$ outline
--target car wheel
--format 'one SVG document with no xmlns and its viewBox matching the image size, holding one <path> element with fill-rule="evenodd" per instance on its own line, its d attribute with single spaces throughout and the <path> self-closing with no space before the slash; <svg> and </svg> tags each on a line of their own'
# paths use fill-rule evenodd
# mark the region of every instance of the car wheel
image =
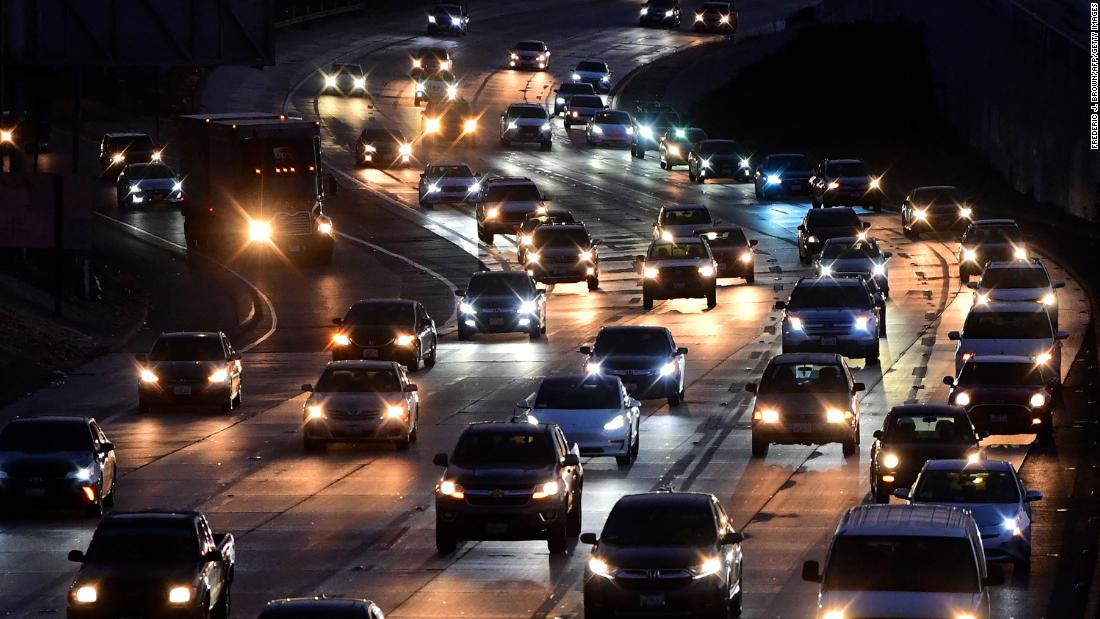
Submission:
<svg viewBox="0 0 1100 619">
<path fill-rule="evenodd" d="M 741 617 L 743 613 L 743 600 L 744 582 L 739 567 L 738 574 L 738 581 L 740 589 L 736 595 L 730 600 L 729 607 L 729 617 Z"/>
<path fill-rule="evenodd" d="M 457 334 L 459 341 L 467 341 L 471 340 L 473 336 L 473 332 L 467 328 L 460 326 L 457 330 Z"/>
<path fill-rule="evenodd" d="M 664 161 L 660 161 L 659 164 L 660 168 L 664 170 L 668 170 L 670 169 L 666 162 Z"/>
<path fill-rule="evenodd" d="M 303 445 L 304 451 L 311 453 L 316 453 L 325 451 L 326 446 L 325 442 L 314 438 L 304 437 L 303 440 Z"/>
<path fill-rule="evenodd" d="M 582 487 L 578 486 L 576 491 L 577 495 L 573 507 L 568 516 L 567 533 L 569 537 L 578 537 L 582 530 L 582 520 L 583 516 L 582 507 Z"/>
<path fill-rule="evenodd" d="M 668 406 L 678 406 L 681 404 L 682 400 L 681 396 L 682 392 L 678 392 L 678 393 L 668 396 L 667 400 Z"/>
<path fill-rule="evenodd" d="M 566 121 L 563 121 L 564 128 L 568 131 L 571 127 L 572 125 L 568 120 L 564 120 Z"/>
<path fill-rule="evenodd" d="M 231 607 L 230 589 L 228 586 L 224 588 L 222 595 L 213 611 L 213 619 L 230 619 Z"/>
<path fill-rule="evenodd" d="M 652 310 L 654 305 L 653 298 L 643 292 L 643 308 L 646 310 Z"/>
<path fill-rule="evenodd" d="M 235 397 L 233 401 L 234 406 L 239 408 L 242 404 L 243 400 L 243 384 L 238 384 L 237 392 Z"/>
<path fill-rule="evenodd" d="M 717 293 L 715 288 L 708 292 L 707 297 L 707 307 L 712 308 L 716 307 L 717 303 Z"/>
<path fill-rule="evenodd" d="M 755 274 L 753 273 L 749 273 L 751 274 L 746 275 L 745 280 L 747 284 L 754 284 L 755 280 Z"/>
<path fill-rule="evenodd" d="M 879 337 L 887 337 L 886 314 L 884 309 L 880 311 L 880 315 L 878 333 Z"/>
<path fill-rule="evenodd" d="M 886 489 L 875 483 L 873 487 L 873 495 L 875 503 L 880 504 L 887 504 L 891 495 Z"/>
<path fill-rule="evenodd" d="M 812 208 L 820 208 L 822 207 L 822 203 L 813 197 L 811 200 Z"/>
<path fill-rule="evenodd" d="M 759 187 L 756 187 L 754 191 L 755 191 L 755 197 L 757 201 L 763 201 L 765 198 L 765 194 L 761 191 Z"/>
<path fill-rule="evenodd" d="M 867 365 L 873 365 L 879 363 L 880 354 L 877 342 L 874 346 L 866 351 L 864 357 L 866 361 Z"/>
<path fill-rule="evenodd" d="M 442 555 L 453 553 L 457 546 L 457 540 L 454 534 L 447 525 L 443 525 L 437 518 L 435 532 L 435 544 L 438 553 Z"/>
<path fill-rule="evenodd" d="M 97 518 L 102 516 L 104 512 L 104 508 L 102 500 L 102 496 L 90 505 L 85 506 L 84 511 L 86 516 L 92 518 Z"/>
<path fill-rule="evenodd" d="M 696 176 L 694 172 L 689 168 L 688 175 L 689 181 L 693 183 L 696 182 Z"/>
<path fill-rule="evenodd" d="M 478 233 L 478 239 L 487 244 L 492 245 L 494 241 L 495 233 L 487 232 L 479 228 Z"/>
<path fill-rule="evenodd" d="M 138 408 L 138 414 L 147 414 L 150 410 L 150 405 L 143 400 L 139 399 Z"/>
<path fill-rule="evenodd" d="M 393 442 L 394 446 L 397 451 L 406 451 L 410 448 L 412 441 L 413 443 L 411 430 L 410 433 L 403 438 L 395 439 Z"/>
<path fill-rule="evenodd" d="M 563 553 L 567 550 L 568 538 L 568 532 L 566 523 L 562 523 L 552 526 L 550 529 L 547 541 L 547 546 L 550 553 Z"/>
<path fill-rule="evenodd" d="M 552 143 L 551 141 L 547 141 L 543 143 L 542 143 L 541 147 L 543 151 L 551 151 L 552 149 Z"/>
<path fill-rule="evenodd" d="M 233 411 L 234 407 L 234 397 L 230 396 L 222 403 L 220 408 L 221 412 L 225 413 L 229 413 Z"/>
<path fill-rule="evenodd" d="M 770 444 L 766 441 L 753 436 L 751 440 L 751 453 L 753 458 L 762 458 L 766 456 L 768 452 Z"/>
<path fill-rule="evenodd" d="M 438 342 L 437 338 L 433 339 L 433 343 L 431 352 L 429 356 L 425 358 L 425 365 L 428 367 L 434 367 L 437 361 L 438 346 Z"/>
<path fill-rule="evenodd" d="M 842 442 L 842 453 L 844 457 L 852 456 L 856 454 L 857 446 L 856 440 L 853 438 Z"/>
<path fill-rule="evenodd" d="M 584 615 L 585 619 L 603 619 L 606 615 L 600 611 L 596 610 L 595 607 L 586 600 L 583 605 L 584 607 Z"/>
<path fill-rule="evenodd" d="M 701 173 L 700 173 L 696 175 L 696 183 L 699 184 L 704 184 L 706 181 L 706 177 Z"/>
<path fill-rule="evenodd" d="M 589 291 L 596 291 L 599 287 L 599 281 L 598 277 L 592 277 L 587 279 L 587 286 Z"/>
<path fill-rule="evenodd" d="M 420 368 L 421 352 L 419 344 L 417 344 L 416 348 L 413 352 L 409 360 L 406 364 L 407 368 L 409 372 L 417 372 Z"/>
<path fill-rule="evenodd" d="M 541 338 L 542 334 L 542 330 L 538 324 L 532 324 L 529 330 L 529 337 L 530 341 L 535 341 Z"/>
<path fill-rule="evenodd" d="M 801 245 L 799 247 L 799 259 L 802 264 L 809 264 L 810 261 L 808 256 Z"/>
</svg>

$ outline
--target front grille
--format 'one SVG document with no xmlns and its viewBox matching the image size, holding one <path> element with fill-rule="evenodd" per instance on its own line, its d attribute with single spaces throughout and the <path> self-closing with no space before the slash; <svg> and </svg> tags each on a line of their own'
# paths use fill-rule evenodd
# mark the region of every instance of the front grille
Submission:
<svg viewBox="0 0 1100 619">
<path fill-rule="evenodd" d="M 659 272 L 659 276 L 663 278 L 682 279 L 698 279 L 700 275 L 697 267 L 693 266 L 685 267 L 681 266 L 679 267 L 660 267 Z"/>
<path fill-rule="evenodd" d="M 489 488 L 465 488 L 466 503 L 476 506 L 499 507 L 512 507 L 525 505 L 529 502 L 534 489 L 529 485 L 512 485 L 504 484 L 499 487 Z"/>
<path fill-rule="evenodd" d="M 847 320 L 843 321 L 803 322 L 803 330 L 806 334 L 813 335 L 848 335 L 852 330 L 853 326 L 851 321 Z"/>
<path fill-rule="evenodd" d="M 312 233 L 312 222 L 308 212 L 299 212 L 294 214 L 280 213 L 275 217 L 273 227 L 278 234 L 287 235 L 303 235 Z"/>
<path fill-rule="evenodd" d="M 616 574 L 616 583 L 624 589 L 645 591 L 650 590 L 670 589 L 688 585 L 692 580 L 692 574 L 687 569 L 621 569 Z"/>
<path fill-rule="evenodd" d="M 328 410 L 324 413 L 331 419 L 340 420 L 370 420 L 380 417 L 380 410 Z"/>
<path fill-rule="evenodd" d="M 5 466 L 5 471 L 10 478 L 15 479 L 40 479 L 44 480 L 63 479 L 70 473 L 75 471 L 77 467 L 71 463 L 63 462 L 47 463 L 9 464 Z"/>
</svg>

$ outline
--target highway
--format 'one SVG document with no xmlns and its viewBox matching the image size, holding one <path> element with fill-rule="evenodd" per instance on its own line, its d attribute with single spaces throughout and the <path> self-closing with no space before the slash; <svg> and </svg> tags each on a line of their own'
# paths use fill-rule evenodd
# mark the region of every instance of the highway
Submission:
<svg viewBox="0 0 1100 619">
<path fill-rule="evenodd" d="M 567 132 L 556 118 L 553 151 L 497 145 L 498 116 L 509 103 L 525 100 L 545 103 L 578 59 L 606 59 L 618 80 L 656 57 L 712 40 L 712 36 L 636 28 L 636 2 L 532 2 L 519 9 L 487 8 L 475 16 L 468 38 L 425 37 L 420 10 L 356 35 L 356 50 L 326 59 L 361 63 L 369 73 L 370 100 L 318 95 L 307 66 L 327 61 L 309 56 L 290 81 L 275 79 L 247 96 L 323 123 L 324 162 L 342 186 L 329 209 L 339 235 L 334 263 L 329 268 L 243 258 L 228 267 L 206 266 L 254 292 L 263 317 L 235 339 L 245 351 L 245 405 L 233 413 L 166 411 L 137 415 L 133 362 L 125 355 L 105 356 L 61 385 L 30 396 L 0 412 L 0 420 L 22 413 L 71 412 L 97 416 L 118 448 L 122 469 L 117 510 L 162 507 L 203 510 L 216 529 L 235 533 L 239 555 L 232 616 L 251 617 L 271 598 L 319 594 L 370 598 L 393 617 L 580 617 L 582 571 L 589 547 L 572 544 L 567 555 L 549 555 L 544 542 L 470 542 L 442 558 L 434 550 L 433 486 L 442 471 L 431 463 L 435 452 L 449 452 L 465 423 L 507 419 L 542 377 L 582 369 L 577 347 L 589 343 L 603 325 L 664 325 L 688 349 L 686 403 L 671 408 L 663 401 L 644 402 L 640 458 L 632 466 L 618 467 L 612 458 L 585 460 L 584 531 L 596 531 L 619 496 L 665 488 L 715 493 L 745 536 L 745 617 L 808 617 L 816 606 L 818 587 L 799 578 L 802 561 L 821 558 L 844 509 L 867 501 L 870 438 L 891 406 L 908 402 L 946 402 L 941 376 L 953 373 L 954 344 L 946 333 L 960 328 L 974 295 L 957 280 L 957 241 L 946 238 L 909 241 L 902 233 L 896 209 L 861 214 L 884 249 L 893 252 L 887 330 L 879 365 L 850 360 L 858 381 L 866 382 L 859 456 L 843 459 L 840 446 L 773 446 L 765 460 L 750 458 L 749 394 L 743 389 L 780 350 L 774 302 L 786 299 L 797 280 L 815 273 L 799 263 L 794 240 L 808 201 L 755 201 L 751 185 L 725 181 L 690 185 L 685 169 L 662 171 L 653 152 L 637 161 L 624 149 L 591 149 L 580 128 Z M 358 170 L 353 163 L 354 140 L 366 122 L 396 126 L 413 136 L 420 122 L 408 73 L 410 51 L 429 43 L 451 47 L 462 96 L 483 112 L 477 144 L 468 148 L 415 149 L 417 161 L 464 161 L 482 173 L 528 176 L 560 207 L 570 209 L 601 242 L 601 289 L 591 293 L 581 284 L 550 287 L 547 338 L 533 343 L 522 335 L 491 335 L 459 343 L 453 332 L 454 294 L 477 269 L 517 269 L 514 238 L 498 236 L 493 246 L 478 242 L 471 206 L 417 207 L 418 166 L 388 170 Z M 301 384 L 315 381 L 326 361 L 332 320 L 356 299 L 386 296 L 420 298 L 442 330 L 438 365 L 413 374 L 421 399 L 420 440 L 406 453 L 384 446 L 335 446 L 326 453 L 304 454 L 301 439 Z M 708 311 L 703 299 L 659 301 L 651 312 L 642 311 L 640 279 L 631 262 L 649 243 L 657 209 L 668 203 L 699 203 L 759 241 L 756 283 L 721 280 L 717 307 Z M 0 572 L 6 574 L 0 612 L 19 617 L 62 611 L 75 566 L 64 559 L 70 549 L 86 547 L 95 522 L 53 514 L 0 520 Z M 1048 495 L 1035 509 L 1035 556 L 1030 574 L 1014 574 L 992 594 L 995 617 L 1040 617 L 1049 602 L 1060 542 L 1056 506 L 1067 491 L 1056 474 L 1028 475 L 1065 466 L 1056 451 L 1032 449 L 1029 437 L 990 437 L 990 451 L 1024 467 L 1024 481 Z M 119 212 L 111 205 L 100 212 L 100 224 L 145 241 L 147 252 L 179 252 L 183 228 L 176 212 Z M 1062 349 L 1063 373 L 1071 372 L 1089 320 L 1089 301 L 1081 285 L 1050 256 L 1046 266 L 1069 284 L 1059 292 L 1061 328 L 1071 332 Z M 547 73 L 506 70 L 506 47 L 525 37 L 546 40 L 553 54 Z M 763 28 L 800 4 L 744 1 L 742 29 Z M 205 329 L 201 299 L 189 299 L 173 321 L 177 328 Z M 1080 402 L 1071 397 L 1061 415 L 1071 419 Z"/>
</svg>

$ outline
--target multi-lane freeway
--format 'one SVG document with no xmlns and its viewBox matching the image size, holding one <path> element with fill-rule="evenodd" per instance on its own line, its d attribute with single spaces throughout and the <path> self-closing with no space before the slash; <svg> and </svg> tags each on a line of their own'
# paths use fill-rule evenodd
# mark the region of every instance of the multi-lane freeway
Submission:
<svg viewBox="0 0 1100 619">
<path fill-rule="evenodd" d="M 745 614 L 752 617 L 806 617 L 817 607 L 817 587 L 799 578 L 803 560 L 822 559 L 839 517 L 847 508 L 868 501 L 869 438 L 891 406 L 908 402 L 947 402 L 941 377 L 954 373 L 954 345 L 946 335 L 961 326 L 974 294 L 957 280 L 957 241 L 947 238 L 912 241 L 903 235 L 897 209 L 859 213 L 884 249 L 893 252 L 888 320 L 879 364 L 850 360 L 862 393 L 862 443 L 857 457 L 842 458 L 840 446 L 773 446 L 765 459 L 750 458 L 750 396 L 744 391 L 779 350 L 776 303 L 813 270 L 799 262 L 794 238 L 808 201 L 755 201 L 751 183 L 689 184 L 685 170 L 660 170 L 653 152 L 640 161 L 623 149 L 595 149 L 554 119 L 552 151 L 497 145 L 498 114 L 511 102 L 548 102 L 577 59 L 596 58 L 609 62 L 619 83 L 653 58 L 713 39 L 706 35 L 637 28 L 634 2 L 536 2 L 479 9 L 466 38 L 428 38 L 419 9 L 351 33 L 326 57 L 316 41 L 270 79 L 252 78 L 246 90 L 206 98 L 321 121 L 324 163 L 342 187 L 327 210 L 336 223 L 337 249 L 331 267 L 240 259 L 227 271 L 204 265 L 256 299 L 261 317 L 231 337 L 244 354 L 245 404 L 232 413 L 163 411 L 137 415 L 134 361 L 127 355 L 110 355 L 2 411 L 4 419 L 23 413 L 80 413 L 97 417 L 118 449 L 120 476 L 116 509 L 169 508 L 202 510 L 217 529 L 236 535 L 237 561 L 233 616 L 254 616 L 269 598 L 318 594 L 374 599 L 392 617 L 561 617 L 581 615 L 581 583 L 588 547 L 572 544 L 565 555 L 549 555 L 544 542 L 469 542 L 443 557 L 434 549 L 434 486 L 441 472 L 431 456 L 451 450 L 462 427 L 473 421 L 507 419 L 543 376 L 580 371 L 583 357 L 575 352 L 605 325 L 668 326 L 688 354 L 686 402 L 673 408 L 660 399 L 643 403 L 640 458 L 621 468 L 609 459 L 587 459 L 583 529 L 596 532 L 619 496 L 663 487 L 715 493 L 745 536 Z M 477 269 L 517 270 L 515 238 L 499 235 L 492 246 L 479 242 L 470 206 L 417 207 L 417 183 L 424 163 L 462 160 L 480 173 L 531 177 L 557 207 L 568 208 L 602 241 L 600 290 L 577 284 L 550 286 L 546 339 L 495 334 L 460 343 L 455 336 L 455 293 Z M 404 297 L 422 300 L 440 328 L 439 364 L 413 374 L 421 402 L 420 441 L 404 453 L 385 446 L 335 447 L 322 454 L 302 452 L 302 383 L 314 382 L 327 361 L 333 319 L 359 298 Z M 755 284 L 723 279 L 713 310 L 701 298 L 661 301 L 645 312 L 633 259 L 648 247 L 657 210 L 667 203 L 700 203 L 759 242 Z M 416 136 L 421 121 L 408 74 L 411 50 L 430 43 L 450 48 L 461 95 L 483 114 L 476 144 L 458 149 L 414 145 L 415 165 L 390 170 L 358 169 L 353 160 L 354 141 L 366 123 L 392 125 Z M 0 609 L 10 617 L 62 612 L 75 567 L 64 558 L 70 549 L 85 548 L 96 523 L 60 515 L 34 515 L 0 522 Z M 1047 497 L 1034 507 L 1034 567 L 993 590 L 994 616 L 1042 617 L 1055 583 L 1061 537 L 1059 505 L 1067 497 L 1058 450 L 1036 449 L 1028 436 L 986 439 L 992 453 L 1022 467 L 1024 480 Z M 103 206 L 96 226 L 143 241 L 137 252 L 182 254 L 182 224 L 177 212 L 119 211 Z M 1091 308 L 1083 288 L 1052 254 L 1044 257 L 1052 276 L 1070 282 L 1059 294 L 1061 328 L 1071 333 L 1062 348 L 1063 374 L 1071 373 Z M 315 69 L 335 60 L 359 63 L 367 70 L 371 98 L 318 97 Z M 543 39 L 554 53 L 546 73 L 507 70 L 506 47 L 523 38 Z M 769 26 L 799 3 L 743 3 L 742 30 Z M 185 298 L 164 328 L 213 329 L 201 298 Z M 1083 406 L 1071 393 L 1057 418 L 1059 436 Z M 182 268 L 154 287 L 166 295 L 173 277 L 196 277 Z M 618 84 L 612 98 L 629 96 L 629 84 Z"/>
</svg>

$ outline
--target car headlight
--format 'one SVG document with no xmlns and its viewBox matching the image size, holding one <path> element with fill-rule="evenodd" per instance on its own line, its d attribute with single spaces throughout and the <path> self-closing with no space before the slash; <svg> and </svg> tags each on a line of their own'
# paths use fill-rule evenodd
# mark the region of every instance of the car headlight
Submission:
<svg viewBox="0 0 1100 619">
<path fill-rule="evenodd" d="M 613 579 L 614 569 L 604 561 L 595 557 L 591 557 L 587 564 L 589 571 L 598 576 L 609 579 Z M 645 9 L 642 9 L 644 15 Z"/>
<path fill-rule="evenodd" d="M 510 55 L 510 59 L 513 60 L 518 60 L 519 56 L 515 53 L 511 53 Z"/>
<path fill-rule="evenodd" d="M 255 242 L 267 242 L 271 241 L 272 235 L 272 227 L 269 221 L 250 220 L 248 227 L 248 232 L 250 241 Z"/>
<path fill-rule="evenodd" d="M 434 24 L 436 23 L 436 19 L 435 16 L 429 14 L 427 18 L 429 23 Z"/>
<path fill-rule="evenodd" d="M 172 191 L 177 193 L 181 193 L 183 189 L 182 181 L 175 181 L 172 186 Z"/>
<path fill-rule="evenodd" d="M 396 344 L 403 347 L 412 345 L 416 340 L 415 336 L 407 334 L 401 334 L 396 339 Z"/>
<path fill-rule="evenodd" d="M 422 60 L 417 58 L 413 58 L 411 61 L 412 64 L 412 68 L 416 69 L 422 67 Z"/>
<path fill-rule="evenodd" d="M 1054 358 L 1050 352 L 1043 352 L 1036 356 L 1036 364 L 1039 365 L 1045 364 L 1050 362 Z"/>
<path fill-rule="evenodd" d="M 440 186 L 436 183 L 432 183 L 428 186 L 427 191 L 427 193 L 435 193 L 440 191 Z"/>
<path fill-rule="evenodd" d="M 436 118 L 428 118 L 425 123 L 425 133 L 435 133 L 440 131 L 441 127 L 441 123 L 440 119 Z"/>
<path fill-rule="evenodd" d="M 517 313 L 525 314 L 529 314 L 533 313 L 537 311 L 537 305 L 535 301 L 532 300 L 528 300 L 523 302 L 517 310 Z"/>
<path fill-rule="evenodd" d="M 658 277 L 659 271 L 656 267 L 645 267 L 643 271 L 644 277 L 647 279 L 655 279 Z"/>
<path fill-rule="evenodd" d="M 799 331 L 803 331 L 803 322 L 801 318 L 797 316 L 788 315 L 787 318 L 788 323 L 792 330 Z"/>
<path fill-rule="evenodd" d="M 665 364 L 661 366 L 660 371 L 660 376 L 667 376 L 673 374 L 677 369 L 677 364 L 671 362 Z"/>
<path fill-rule="evenodd" d="M 667 230 L 662 230 L 660 234 L 661 239 L 668 241 L 673 241 L 675 237 L 671 231 Z"/>
<path fill-rule="evenodd" d="M 955 405 L 964 407 L 969 405 L 971 402 L 971 398 L 968 392 L 960 391 L 955 394 L 954 403 Z"/>
<path fill-rule="evenodd" d="M 807 241 L 809 243 L 815 243 L 819 242 L 819 240 L 815 235 L 812 235 L 808 236 Z"/>
<path fill-rule="evenodd" d="M 634 133 L 634 129 L 631 125 L 630 127 L 626 127 L 626 134 L 629 135 L 633 135 Z"/>
<path fill-rule="evenodd" d="M 150 370 L 142 368 L 139 373 L 140 379 L 143 383 L 155 383 L 159 381 L 159 377 L 155 373 Z"/>
<path fill-rule="evenodd" d="M 671 155 L 676 156 L 680 156 L 681 152 L 679 147 L 675 145 L 672 145 L 668 147 L 668 153 Z"/>
<path fill-rule="evenodd" d="M 579 257 L 580 261 L 589 262 L 593 261 L 593 252 L 590 250 L 585 250 L 579 253 Z"/>
<path fill-rule="evenodd" d="M 730 16 L 728 15 L 722 15 L 719 19 L 720 23 L 728 24 L 730 20 Z"/>
<path fill-rule="evenodd" d="M 753 255 L 751 251 L 747 251 L 739 254 L 739 260 L 744 263 L 748 263 L 752 261 Z"/>
<path fill-rule="evenodd" d="M 459 305 L 459 309 L 461 313 L 465 314 L 472 315 L 477 313 L 476 308 L 471 304 L 467 302 L 461 302 Z"/>
<path fill-rule="evenodd" d="M 700 163 L 703 168 L 711 168 L 712 164 L 711 163 L 711 159 L 707 158 L 706 159 L 702 159 Z"/>
<path fill-rule="evenodd" d="M 883 455 L 882 465 L 886 468 L 891 469 L 895 469 L 899 465 L 900 461 L 897 455 L 890 453 Z"/>
<path fill-rule="evenodd" d="M 464 133 L 475 133 L 477 130 L 477 119 L 466 119 L 463 125 L 463 129 Z"/>
<path fill-rule="evenodd" d="M 333 335 L 332 340 L 333 344 L 337 346 L 346 346 L 350 345 L 350 337 L 345 334 L 340 333 Z"/>
<path fill-rule="evenodd" d="M 777 185 L 781 183 L 781 176 L 777 174 L 770 174 L 766 176 L 766 184 L 773 185 Z"/>
<path fill-rule="evenodd" d="M 641 126 L 639 129 L 639 133 L 643 138 L 648 139 L 653 139 L 653 131 L 651 127 L 645 126 Z"/>
<path fill-rule="evenodd" d="M 515 121 L 509 121 L 507 125 L 507 129 L 510 130 L 516 130 L 518 127 Z"/>
<path fill-rule="evenodd" d="M 698 272 L 702 277 L 707 278 L 713 277 L 715 274 L 715 268 L 711 265 L 705 265 L 698 268 Z"/>
<path fill-rule="evenodd" d="M 571 76 L 572 80 L 577 81 L 578 81 L 582 78 L 581 77 L 578 73 L 573 73 Z"/>
<path fill-rule="evenodd" d="M 557 104 L 562 105 L 566 103 L 566 99 L 562 97 L 558 97 L 554 100 Z"/>
<path fill-rule="evenodd" d="M 363 90 L 365 90 L 366 85 L 366 81 L 365 77 L 357 77 L 353 79 L 353 88 Z"/>
<path fill-rule="evenodd" d="M 739 160 L 739 164 L 741 168 L 748 168 L 752 165 L 750 159 L 746 158 L 742 158 Z"/>
<path fill-rule="evenodd" d="M 872 275 L 877 276 L 886 276 L 886 268 L 884 264 L 875 264 L 872 269 Z"/>
<path fill-rule="evenodd" d="M 987 304 L 989 301 L 989 295 L 982 293 L 977 294 L 975 299 L 977 304 Z"/>
<path fill-rule="evenodd" d="M 460 26 L 462 22 L 461 18 L 457 17 L 452 17 L 451 20 L 452 25 L 456 26 Z"/>
<path fill-rule="evenodd" d="M 642 16 L 647 15 L 648 11 L 648 8 L 641 8 L 640 13 Z"/>
<path fill-rule="evenodd" d="M 140 184 L 136 183 L 134 183 L 130 185 L 129 189 L 129 193 L 133 194 L 136 193 L 140 193 L 141 189 Z"/>
<path fill-rule="evenodd" d="M 846 619 L 846 616 L 843 610 L 831 610 L 826 612 L 822 615 L 822 619 Z"/>
<path fill-rule="evenodd" d="M 480 191 L 481 187 L 480 183 L 476 181 L 475 182 L 471 184 L 468 188 L 468 192 L 471 193 L 476 193 Z"/>
<path fill-rule="evenodd" d="M 415 85 L 415 90 L 417 95 L 424 95 L 426 90 L 426 85 L 422 82 L 417 82 Z"/>
<path fill-rule="evenodd" d="M 1020 522 L 1018 516 L 1013 518 L 1003 518 L 1003 526 L 1006 531 L 1012 532 L 1013 536 L 1022 536 L 1022 530 L 1020 526 Z"/>
<path fill-rule="evenodd" d="M 457 499 L 461 499 L 464 498 L 464 488 L 452 481 L 445 480 L 440 483 L 439 488 L 439 493 L 445 496 Z"/>
<path fill-rule="evenodd" d="M 402 144 L 399 148 L 399 154 L 403 156 L 411 156 L 412 152 L 412 146 L 409 144 Z"/>
<path fill-rule="evenodd" d="M 556 481 L 552 480 L 541 484 L 532 495 L 532 499 L 542 499 L 550 497 L 557 496 L 560 489 L 560 484 Z"/>
<path fill-rule="evenodd" d="M 597 374 L 601 373 L 601 363 L 597 362 L 588 362 L 586 365 L 586 372 L 590 374 Z"/>
<path fill-rule="evenodd" d="M 625 417 L 620 414 L 612 418 L 611 420 L 604 424 L 603 429 L 608 431 L 620 429 L 625 426 Z"/>
<path fill-rule="evenodd" d="M 699 579 L 714 575 L 720 572 L 723 566 L 722 561 L 718 558 L 707 558 L 701 565 L 691 568 L 691 570 L 694 579 Z"/>
<path fill-rule="evenodd" d="M 880 189 L 881 185 L 881 179 L 877 177 L 870 179 L 869 185 L 871 189 Z"/>
<path fill-rule="evenodd" d="M 208 381 L 212 383 L 223 383 L 227 381 L 228 377 L 228 372 L 225 368 L 215 370 L 208 378 Z"/>
<path fill-rule="evenodd" d="M 547 122 L 542 125 L 541 124 L 540 130 L 544 132 L 549 131 L 551 130 L 551 126 L 549 122 Z"/>
<path fill-rule="evenodd" d="M 927 209 L 916 209 L 912 212 L 915 219 L 923 221 L 927 219 Z"/>
<path fill-rule="evenodd" d="M 968 219 L 972 217 L 973 213 L 972 209 L 969 207 L 962 207 L 959 211 L 960 217 Z"/>
<path fill-rule="evenodd" d="M 962 253 L 964 261 L 968 261 L 972 262 L 977 260 L 977 253 L 974 249 L 964 248 Z"/>
<path fill-rule="evenodd" d="M 854 325 L 856 330 L 866 331 L 868 329 L 870 317 L 866 315 L 858 315 L 855 319 Z"/>
<path fill-rule="evenodd" d="M 1026 249 L 1022 247 L 1014 247 L 1014 257 L 1018 260 L 1028 260 L 1028 253 Z"/>
<path fill-rule="evenodd" d="M 601 81 L 604 82 L 609 82 L 610 78 L 610 76 L 608 75 L 605 75 L 601 76 Z"/>
<path fill-rule="evenodd" d="M 387 418 L 392 419 L 399 419 L 405 417 L 407 412 L 406 408 L 404 406 L 396 405 L 388 405 L 385 410 Z"/>
<path fill-rule="evenodd" d="M 834 190 L 838 189 L 840 186 L 840 182 L 835 180 L 828 183 L 827 188 L 830 190 Z"/>
<path fill-rule="evenodd" d="M 540 259 L 540 254 L 537 252 L 528 252 L 526 255 L 527 262 L 538 263 Z"/>
<path fill-rule="evenodd" d="M 1043 305 L 1051 306 L 1057 303 L 1056 295 L 1052 292 L 1044 295 L 1040 300 Z"/>
<path fill-rule="evenodd" d="M 179 605 L 191 602 L 192 592 L 190 587 L 180 586 L 170 588 L 168 595 L 168 600 L 170 604 Z"/>
<path fill-rule="evenodd" d="M 695 20 L 696 22 L 700 22 L 704 20 L 704 16 L 700 13 L 696 13 L 695 16 Z"/>
<path fill-rule="evenodd" d="M 1037 392 L 1030 397 L 1029 402 L 1030 407 L 1035 408 L 1040 408 L 1046 405 L 1048 399 L 1046 395 L 1041 392 Z"/>
<path fill-rule="evenodd" d="M 324 417 L 324 408 L 320 405 L 314 404 L 306 406 L 306 412 L 308 419 L 320 419 Z"/>
<path fill-rule="evenodd" d="M 665 17 L 671 17 L 674 15 L 674 11 L 670 9 L 665 11 Z"/>
<path fill-rule="evenodd" d="M 826 414 L 826 421 L 829 423 L 843 423 L 850 414 L 846 411 L 842 411 L 838 409 L 827 409 Z"/>
<path fill-rule="evenodd" d="M 327 88 L 335 88 L 337 85 L 337 79 L 335 75 L 329 75 L 324 77 L 324 83 Z"/>
<path fill-rule="evenodd" d="M 754 414 L 754 418 L 766 423 L 779 423 L 779 412 L 775 409 L 767 408 L 758 411 Z"/>
<path fill-rule="evenodd" d="M 79 467 L 68 475 L 69 478 L 86 483 L 92 479 L 93 469 L 89 467 Z"/>
<path fill-rule="evenodd" d="M 832 267 L 829 265 L 820 265 L 820 273 L 822 277 L 830 277 L 832 274 Z"/>
<path fill-rule="evenodd" d="M 97 602 L 97 589 L 91 585 L 84 585 L 76 589 L 73 595 L 75 602 L 82 604 L 91 604 Z"/>
<path fill-rule="evenodd" d="M 14 131 L 7 129 L 0 129 L 0 143 L 14 143 Z"/>
<path fill-rule="evenodd" d="M 449 99 L 453 100 L 457 98 L 457 86 L 452 84 L 446 86 L 446 95 Z"/>
<path fill-rule="evenodd" d="M 122 153 L 116 153 L 112 155 L 111 161 L 115 163 L 120 163 L 125 161 L 125 155 Z"/>
</svg>

